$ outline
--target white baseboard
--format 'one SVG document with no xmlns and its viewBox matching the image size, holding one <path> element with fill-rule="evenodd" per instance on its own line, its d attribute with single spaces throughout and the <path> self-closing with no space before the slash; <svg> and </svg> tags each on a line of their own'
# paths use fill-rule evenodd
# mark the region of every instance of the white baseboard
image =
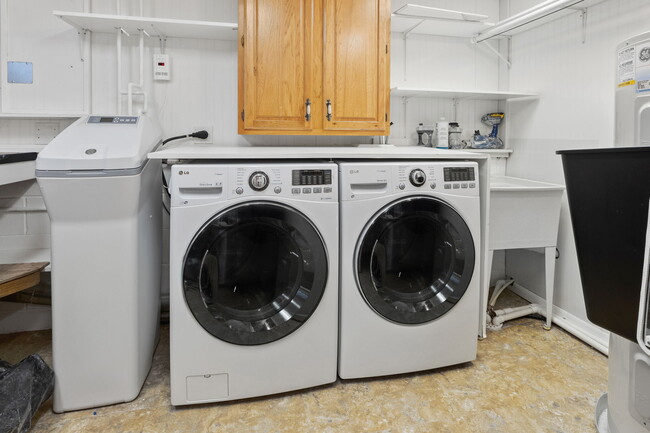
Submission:
<svg viewBox="0 0 650 433">
<path fill-rule="evenodd" d="M 6 334 L 19 332 L 32 331 L 51 329 L 52 325 L 51 306 L 5 302 L 0 302 L 0 334 Z"/>
<path fill-rule="evenodd" d="M 609 332 L 587 321 L 577 317 L 554 305 L 552 322 L 602 353 L 608 356 Z M 515 282 L 511 287 L 513 292 L 530 302 L 545 306 L 545 300 L 541 297 L 524 287 Z"/>
</svg>

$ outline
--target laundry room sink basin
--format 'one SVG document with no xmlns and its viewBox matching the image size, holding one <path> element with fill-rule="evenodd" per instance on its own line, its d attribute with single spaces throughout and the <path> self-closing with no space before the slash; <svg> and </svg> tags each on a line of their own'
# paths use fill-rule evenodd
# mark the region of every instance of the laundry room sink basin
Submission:
<svg viewBox="0 0 650 433">
<path fill-rule="evenodd" d="M 500 249 L 546 247 L 556 245 L 560 211 L 561 199 L 565 187 L 561 185 L 507 176 L 495 176 L 490 179 L 489 249 L 494 250 Z"/>
<path fill-rule="evenodd" d="M 0 152 L 0 185 L 3 185 L 35 178 L 35 160 L 37 156 L 37 152 Z"/>
</svg>

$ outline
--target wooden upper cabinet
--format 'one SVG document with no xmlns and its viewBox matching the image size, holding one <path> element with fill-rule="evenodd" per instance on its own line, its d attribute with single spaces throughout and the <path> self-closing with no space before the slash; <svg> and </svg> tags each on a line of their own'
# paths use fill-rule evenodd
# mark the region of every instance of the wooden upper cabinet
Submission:
<svg viewBox="0 0 650 433">
<path fill-rule="evenodd" d="M 325 0 L 325 33 L 323 95 L 328 111 L 324 129 L 333 131 L 366 130 L 381 133 L 387 130 L 389 95 L 389 56 L 388 52 L 389 38 L 389 18 L 390 12 L 386 1 L 378 0 Z"/>
<path fill-rule="evenodd" d="M 240 129 L 249 130 L 284 130 L 307 131 L 311 129 L 310 121 L 306 116 L 307 102 L 312 92 L 312 74 L 309 60 L 313 55 L 312 50 L 313 30 L 311 19 L 313 13 L 311 2 L 302 0 L 244 0 L 244 5 L 244 22 L 242 26 L 240 14 L 240 61 L 240 84 L 243 80 L 243 102 Z"/>
<path fill-rule="evenodd" d="M 390 0 L 239 0 L 239 134 L 347 135 L 389 135 L 389 78 Z"/>
</svg>

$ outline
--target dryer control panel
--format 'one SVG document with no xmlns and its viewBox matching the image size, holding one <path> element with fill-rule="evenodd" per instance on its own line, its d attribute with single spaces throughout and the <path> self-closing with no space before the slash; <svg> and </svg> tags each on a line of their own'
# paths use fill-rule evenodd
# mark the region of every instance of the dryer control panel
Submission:
<svg viewBox="0 0 650 433">
<path fill-rule="evenodd" d="M 340 163 L 341 200 L 358 200 L 393 194 L 408 193 L 436 193 L 469 196 L 479 196 L 478 167 L 477 162 L 431 161 L 388 162 L 384 163 L 364 162 Z"/>
<path fill-rule="evenodd" d="M 336 164 L 309 163 L 297 164 L 179 164 L 172 167 L 170 187 L 172 207 L 181 206 L 188 206 L 247 197 L 272 198 L 281 198 L 305 201 L 338 202 L 338 168 Z"/>
</svg>

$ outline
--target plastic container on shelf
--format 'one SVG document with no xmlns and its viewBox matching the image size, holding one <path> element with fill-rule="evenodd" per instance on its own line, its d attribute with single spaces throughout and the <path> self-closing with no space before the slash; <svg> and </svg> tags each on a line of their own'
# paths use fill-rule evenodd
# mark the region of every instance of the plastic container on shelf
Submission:
<svg viewBox="0 0 650 433">
<path fill-rule="evenodd" d="M 439 148 L 445 149 L 449 148 L 449 123 L 442 116 L 436 124 L 436 147 Z"/>
<path fill-rule="evenodd" d="M 419 123 L 418 127 L 416 129 L 418 136 L 418 145 L 429 147 L 432 147 L 433 143 L 433 128 L 423 126 L 423 123 Z"/>
<path fill-rule="evenodd" d="M 462 144 L 461 137 L 462 129 L 457 122 L 449 122 L 449 149 L 462 149 Z"/>
</svg>

